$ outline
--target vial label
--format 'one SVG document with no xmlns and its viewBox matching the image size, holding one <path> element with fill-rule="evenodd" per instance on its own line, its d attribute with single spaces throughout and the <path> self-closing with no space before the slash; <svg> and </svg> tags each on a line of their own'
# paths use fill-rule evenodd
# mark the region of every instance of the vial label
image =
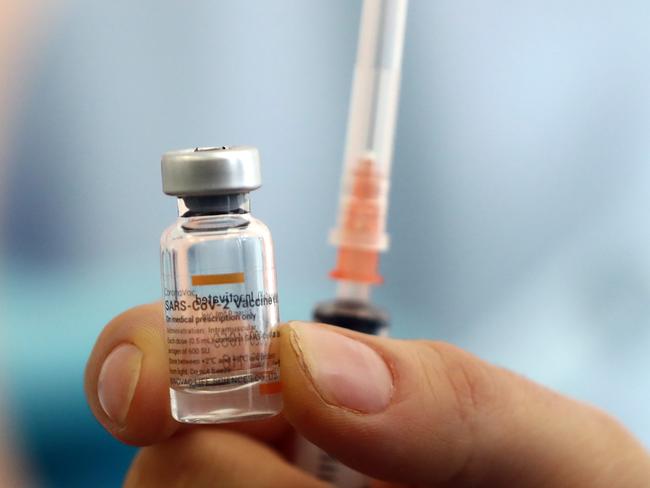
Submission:
<svg viewBox="0 0 650 488">
<path fill-rule="evenodd" d="M 164 310 L 167 330 L 170 376 L 170 386 L 174 389 L 216 391 L 255 386 L 258 395 L 279 394 L 279 357 L 277 349 L 278 297 L 276 292 L 269 292 L 258 286 L 259 280 L 248 280 L 244 272 L 201 274 L 191 275 L 184 286 L 170 275 L 163 276 Z"/>
</svg>

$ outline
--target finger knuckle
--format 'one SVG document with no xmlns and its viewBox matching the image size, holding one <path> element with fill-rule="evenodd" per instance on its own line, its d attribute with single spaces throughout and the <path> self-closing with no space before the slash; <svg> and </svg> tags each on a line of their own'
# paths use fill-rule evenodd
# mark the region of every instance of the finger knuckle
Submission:
<svg viewBox="0 0 650 488">
<path fill-rule="evenodd" d="M 427 349 L 434 352 L 434 368 L 437 373 L 437 377 L 442 379 L 451 392 L 454 399 L 454 407 L 461 418 L 466 420 L 477 414 L 479 410 L 489 407 L 493 398 L 493 386 L 491 376 L 487 370 L 486 364 L 462 350 L 444 342 L 428 341 L 423 344 Z"/>
<path fill-rule="evenodd" d="M 443 342 L 431 341 L 419 341 L 422 369 L 429 389 L 439 409 L 438 415 L 442 425 L 452 426 L 440 433 L 441 438 L 446 439 L 449 450 L 456 454 L 449 454 L 454 460 L 449 472 L 449 480 L 472 482 L 482 476 L 476 466 L 476 454 L 473 447 L 478 436 L 482 418 L 495 404 L 495 386 L 489 365 L 456 347 Z"/>
</svg>

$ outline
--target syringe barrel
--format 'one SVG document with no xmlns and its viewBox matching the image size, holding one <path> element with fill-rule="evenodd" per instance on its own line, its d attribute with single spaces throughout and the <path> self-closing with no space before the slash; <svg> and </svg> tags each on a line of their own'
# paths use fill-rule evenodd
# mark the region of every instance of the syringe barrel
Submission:
<svg viewBox="0 0 650 488">
<path fill-rule="evenodd" d="M 330 241 L 341 248 L 380 252 L 388 248 L 388 237 L 385 231 L 387 215 L 390 169 L 392 157 L 398 102 L 407 5 L 407 0 L 364 0 L 355 71 L 352 89 L 341 192 L 340 210 L 337 227 L 330 234 Z M 339 266 L 333 277 L 346 276 L 353 279 L 348 272 Z M 368 270 L 366 281 L 375 281 Z"/>
<path fill-rule="evenodd" d="M 359 160 L 370 157 L 374 160 L 383 175 L 388 179 L 392 156 L 398 101 L 407 5 L 407 0 L 366 0 L 363 5 L 363 9 L 350 107 L 345 158 L 347 176 Z"/>
</svg>

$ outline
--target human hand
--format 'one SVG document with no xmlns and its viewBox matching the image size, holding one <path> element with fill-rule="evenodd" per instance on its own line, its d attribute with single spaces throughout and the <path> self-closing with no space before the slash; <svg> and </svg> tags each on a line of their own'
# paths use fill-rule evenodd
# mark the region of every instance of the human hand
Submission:
<svg viewBox="0 0 650 488">
<path fill-rule="evenodd" d="M 85 379 L 86 394 L 95 416 L 110 433 L 127 443 L 144 447 L 135 458 L 124 484 L 128 487 L 190 486 L 321 487 L 327 485 L 291 465 L 286 456 L 296 431 L 350 467 L 383 481 L 380 486 L 573 487 L 646 487 L 650 485 L 650 457 L 640 444 L 612 418 L 594 408 L 568 399 L 445 343 L 425 341 L 406 341 L 369 336 L 330 326 L 294 322 L 281 326 L 281 370 L 284 400 L 284 413 L 266 421 L 205 426 L 178 424 L 170 415 L 168 369 L 163 317 L 160 303 L 133 308 L 107 324 L 89 358 Z"/>
</svg>

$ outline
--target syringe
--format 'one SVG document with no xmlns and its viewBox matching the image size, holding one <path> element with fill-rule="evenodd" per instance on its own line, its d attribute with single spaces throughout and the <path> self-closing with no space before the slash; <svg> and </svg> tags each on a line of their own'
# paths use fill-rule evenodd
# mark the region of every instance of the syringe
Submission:
<svg viewBox="0 0 650 488">
<path fill-rule="evenodd" d="M 338 281 L 336 301 L 318 305 L 314 314 L 316 320 L 357 329 L 352 319 L 360 314 L 372 320 L 360 328 L 363 332 L 380 333 L 378 327 L 387 325 L 385 314 L 370 304 L 371 286 L 381 284 L 382 279 L 379 273 L 379 254 L 388 248 L 388 236 L 386 231 L 389 185 L 396 122 L 407 6 L 407 0 L 364 0 L 348 123 L 347 139 L 341 188 L 339 216 L 337 226 L 330 234 L 330 242 L 338 247 L 337 265 L 329 275 Z"/>
<path fill-rule="evenodd" d="M 316 321 L 336 325 L 361 332 L 378 335 L 387 334 L 389 322 L 387 313 L 370 302 L 371 287 L 383 283 L 379 271 L 379 254 L 388 249 L 388 237 L 386 229 L 389 183 L 398 101 L 407 5 L 407 0 L 364 0 L 356 64 L 349 113 L 347 139 L 341 188 L 340 207 L 337 227 L 330 234 L 330 242 L 338 247 L 337 265 L 330 274 L 338 283 L 336 300 L 316 305 L 313 315 Z M 305 439 L 298 436 L 296 444 L 296 464 L 309 472 L 339 488 L 361 488 L 369 485 L 368 477 L 344 465 Z"/>
</svg>

